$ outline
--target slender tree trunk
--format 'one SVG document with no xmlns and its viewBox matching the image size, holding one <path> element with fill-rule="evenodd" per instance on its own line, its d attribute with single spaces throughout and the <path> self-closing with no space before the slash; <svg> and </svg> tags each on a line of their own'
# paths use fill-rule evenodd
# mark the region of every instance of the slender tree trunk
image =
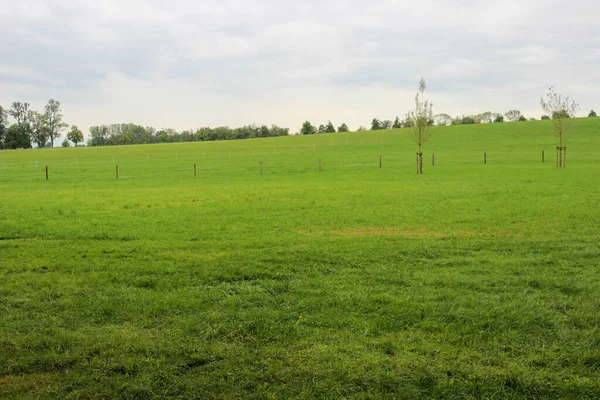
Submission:
<svg viewBox="0 0 600 400">
<path fill-rule="evenodd" d="M 418 176 L 419 174 L 419 153 L 416 153 L 416 170 Z"/>
</svg>

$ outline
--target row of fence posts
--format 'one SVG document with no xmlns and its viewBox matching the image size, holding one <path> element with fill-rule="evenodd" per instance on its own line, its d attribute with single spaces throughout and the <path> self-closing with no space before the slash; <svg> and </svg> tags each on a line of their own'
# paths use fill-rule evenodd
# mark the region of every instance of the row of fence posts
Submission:
<svg viewBox="0 0 600 400">
<path fill-rule="evenodd" d="M 555 149 L 557 149 L 556 163 L 557 168 L 559 167 L 566 168 L 566 152 L 567 148 L 563 146 L 559 146 Z M 420 153 L 416 153 L 417 157 L 416 161 L 417 165 L 417 174 L 422 174 L 422 152 L 418 152 Z M 119 169 L 118 165 L 115 165 L 115 176 L 117 180 L 119 177 Z M 198 176 L 197 175 L 197 165 L 195 162 L 193 165 L 194 177 Z M 47 165 L 45 169 L 46 180 L 49 180 L 49 168 Z M 484 164 L 487 164 L 487 152 L 483 152 L 483 160 Z M 322 160 L 320 158 L 318 163 L 320 173 L 322 170 Z M 260 161 L 260 174 L 263 175 L 263 163 L 264 162 Z M 545 153 L 542 149 L 541 156 L 542 162 L 545 162 Z M 432 166 L 436 165 L 435 164 L 435 153 L 432 153 Z M 380 154 L 379 159 L 379 167 L 382 168 L 382 157 Z M 37 167 L 37 160 L 36 165 Z"/>
<path fill-rule="evenodd" d="M 566 168 L 566 163 L 567 147 L 565 146 L 557 146 L 556 149 L 556 168 Z M 543 149 L 542 152 L 542 162 L 545 162 L 545 153 Z"/>
</svg>

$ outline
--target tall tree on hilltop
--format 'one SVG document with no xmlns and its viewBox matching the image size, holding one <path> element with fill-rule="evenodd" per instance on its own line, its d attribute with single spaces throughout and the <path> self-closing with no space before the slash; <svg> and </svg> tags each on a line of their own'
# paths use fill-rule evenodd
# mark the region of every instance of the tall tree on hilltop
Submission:
<svg viewBox="0 0 600 400">
<path fill-rule="evenodd" d="M 380 123 L 379 119 L 375 118 L 372 120 L 371 129 L 372 130 L 381 130 Z"/>
<path fill-rule="evenodd" d="M 519 121 L 520 118 L 524 116 L 522 114 L 519 110 L 513 109 L 508 111 L 504 114 L 506 120 L 507 120 L 510 122 L 515 122 Z"/>
<path fill-rule="evenodd" d="M 45 107 L 45 116 L 48 129 L 48 133 L 50 137 L 50 144 L 52 148 L 54 140 L 60 138 L 62 132 L 68 125 L 63 122 L 63 116 L 62 111 L 60 107 L 60 102 L 53 99 L 49 99 Z"/>
<path fill-rule="evenodd" d="M 29 109 L 30 104 L 26 102 L 13 102 L 11 108 L 8 113 L 15 119 L 16 123 L 9 127 L 6 133 L 5 142 L 5 147 L 14 149 L 19 148 L 31 148 L 31 127 L 29 117 L 30 112 Z"/>
<path fill-rule="evenodd" d="M 49 132 L 46 120 L 45 115 L 40 113 L 36 111 L 29 111 L 29 119 L 31 127 L 31 137 L 33 142 L 37 144 L 37 146 L 41 148 L 46 147 L 49 137 Z"/>
<path fill-rule="evenodd" d="M 79 128 L 75 125 L 74 124 L 71 128 L 70 132 L 68 133 L 66 138 L 70 141 L 74 143 L 74 144 L 76 148 L 78 143 L 83 142 L 84 139 L 82 131 L 78 129 Z"/>
<path fill-rule="evenodd" d="M 349 132 L 349 129 L 347 125 L 345 124 L 347 123 L 341 123 L 343 124 L 338 127 L 338 132 Z"/>
<path fill-rule="evenodd" d="M 329 120 L 325 128 L 325 132 L 328 133 L 335 133 L 336 131 L 335 127 L 334 126 L 330 120 Z"/>
<path fill-rule="evenodd" d="M 314 134 L 316 133 L 316 129 L 315 128 L 309 121 L 305 121 L 302 126 L 300 133 L 304 135 L 310 134 Z"/>
<path fill-rule="evenodd" d="M 393 129 L 398 129 L 402 127 L 401 123 L 398 116 L 397 115 L 393 123 L 392 128 Z"/>
</svg>

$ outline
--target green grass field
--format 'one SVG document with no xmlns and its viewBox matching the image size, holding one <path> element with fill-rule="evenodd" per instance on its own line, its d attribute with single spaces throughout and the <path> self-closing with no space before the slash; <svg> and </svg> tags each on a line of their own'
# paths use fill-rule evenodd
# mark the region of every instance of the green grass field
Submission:
<svg viewBox="0 0 600 400">
<path fill-rule="evenodd" d="M 414 147 L 405 130 L 321 135 L 225 142 L 11 151 L 0 152 L 0 398 L 132 398 L 274 398 L 447 398 L 599 398 L 600 386 L 600 118 L 577 119 L 569 136 L 567 169 L 555 168 L 555 140 L 550 121 L 436 128 L 425 148 L 425 176 L 416 176 Z M 44 166 L 49 166 L 50 180 L 45 182 Z M 546 150 L 546 163 L 541 163 L 541 150 Z M 436 166 L 431 166 L 431 152 L 435 152 Z"/>
</svg>

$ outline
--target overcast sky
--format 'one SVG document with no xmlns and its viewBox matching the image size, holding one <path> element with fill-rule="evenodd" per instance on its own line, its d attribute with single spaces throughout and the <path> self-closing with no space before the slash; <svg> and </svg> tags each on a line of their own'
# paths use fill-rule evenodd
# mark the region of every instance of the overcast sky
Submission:
<svg viewBox="0 0 600 400">
<path fill-rule="evenodd" d="M 404 115 L 412 104 L 419 80 L 423 75 L 429 85 L 425 96 L 434 102 L 434 112 L 455 115 L 519 108 L 527 117 L 540 117 L 539 99 L 550 85 L 581 103 L 580 116 L 592 109 L 600 110 L 600 4 L 597 0 L 543 1 L 476 1 L 326 0 L 312 1 L 264 0 L 242 1 L 126 0 L 66 1 L 56 0 L 28 1 L 0 0 L 0 104 L 7 109 L 12 101 L 29 101 L 34 109 L 42 109 L 47 99 L 54 98 L 62 102 L 66 122 L 78 125 L 87 134 L 88 126 L 105 123 L 130 122 L 179 130 L 208 126 L 256 124 L 280 124 L 296 132 L 305 119 L 318 125 L 330 119 L 336 126 L 345 121 L 353 130 L 360 125 L 368 126 L 372 118 L 389 119 Z"/>
</svg>

